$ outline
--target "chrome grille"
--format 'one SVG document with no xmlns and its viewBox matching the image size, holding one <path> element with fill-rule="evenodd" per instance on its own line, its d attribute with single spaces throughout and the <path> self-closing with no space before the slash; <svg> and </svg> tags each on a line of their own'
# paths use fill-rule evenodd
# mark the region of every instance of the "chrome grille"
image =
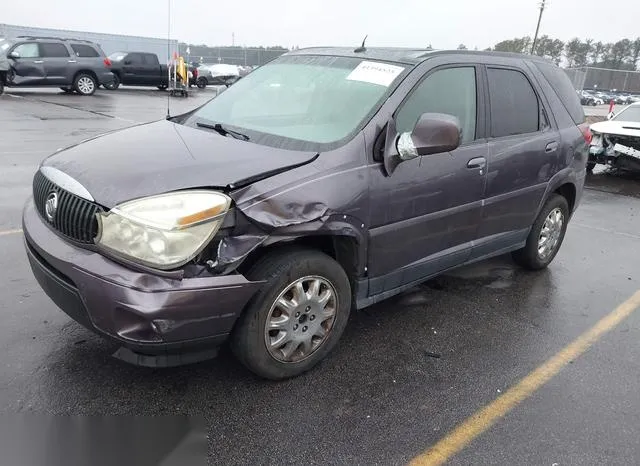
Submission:
<svg viewBox="0 0 640 466">
<path fill-rule="evenodd" d="M 54 184 L 38 170 L 33 180 L 33 194 L 36 207 L 44 221 L 57 231 L 68 238 L 81 243 L 93 244 L 98 231 L 98 225 L 96 214 L 103 210 L 100 206 L 65 190 Z M 54 191 L 57 195 L 57 208 L 51 220 L 47 217 L 46 208 L 47 199 Z"/>
</svg>

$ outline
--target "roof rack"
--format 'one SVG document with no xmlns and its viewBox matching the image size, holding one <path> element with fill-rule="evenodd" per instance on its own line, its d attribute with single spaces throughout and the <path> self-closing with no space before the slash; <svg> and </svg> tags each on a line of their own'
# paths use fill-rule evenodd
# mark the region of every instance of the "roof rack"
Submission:
<svg viewBox="0 0 640 466">
<path fill-rule="evenodd" d="M 71 38 L 55 37 L 37 36 L 19 36 L 15 37 L 18 39 L 35 40 L 50 40 L 69 41 L 89 43 L 94 43 L 88 40 L 87 40 Z"/>
</svg>

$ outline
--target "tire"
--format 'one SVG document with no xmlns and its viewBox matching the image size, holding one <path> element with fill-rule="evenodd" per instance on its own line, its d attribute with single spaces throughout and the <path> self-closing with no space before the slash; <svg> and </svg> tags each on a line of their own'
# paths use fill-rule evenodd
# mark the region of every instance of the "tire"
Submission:
<svg viewBox="0 0 640 466">
<path fill-rule="evenodd" d="M 73 86 L 76 92 L 84 96 L 89 96 L 94 94 L 98 86 L 96 79 L 92 75 L 85 73 L 80 73 L 75 77 Z"/>
<path fill-rule="evenodd" d="M 103 85 L 105 89 L 110 90 L 117 90 L 119 87 L 121 83 L 120 79 L 117 74 L 116 76 L 114 73 L 114 79 L 111 83 Z"/>
<path fill-rule="evenodd" d="M 208 83 L 207 79 L 203 77 L 201 77 L 197 79 L 196 84 L 199 89 L 203 89 L 207 87 Z"/>
<path fill-rule="evenodd" d="M 1 96 L 4 92 L 4 76 L 0 75 L 0 94 Z"/>
<path fill-rule="evenodd" d="M 513 257 L 516 263 L 525 268 L 531 270 L 539 270 L 547 267 L 552 261 L 561 247 L 566 231 L 569 219 L 569 207 L 566 198 L 557 194 L 551 196 L 542 209 L 532 227 L 526 243 L 525 247 L 513 253 Z M 551 241 L 550 247 L 542 254 L 539 249 L 542 238 L 543 230 L 544 226 L 551 227 L 547 237 L 547 244 Z M 552 214 L 557 218 L 558 211 L 561 215 L 562 224 L 556 229 L 552 226 L 558 223 L 553 221 Z"/>
<path fill-rule="evenodd" d="M 328 355 L 337 343 L 345 329 L 351 308 L 351 286 L 345 271 L 335 260 L 320 252 L 306 249 L 290 249 L 269 254 L 255 264 L 247 275 L 248 280 L 266 282 L 250 301 L 236 325 L 231 338 L 231 347 L 237 358 L 252 372 L 267 379 L 279 380 L 298 376 L 311 369 Z M 279 327 L 270 331 L 266 329 L 267 319 Z M 318 284 L 317 293 L 312 290 L 314 281 Z M 296 286 L 299 281 L 302 285 L 303 295 Z M 279 306 L 278 302 L 287 303 L 291 308 Z"/>
<path fill-rule="evenodd" d="M 596 162 L 588 162 L 586 166 L 586 168 L 588 172 L 592 172 L 596 165 Z"/>
</svg>

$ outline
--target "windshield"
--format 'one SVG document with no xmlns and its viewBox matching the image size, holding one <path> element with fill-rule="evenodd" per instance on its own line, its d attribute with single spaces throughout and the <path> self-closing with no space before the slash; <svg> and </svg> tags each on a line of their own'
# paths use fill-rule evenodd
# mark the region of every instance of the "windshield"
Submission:
<svg viewBox="0 0 640 466">
<path fill-rule="evenodd" d="M 630 106 L 623 110 L 612 119 L 614 120 L 621 121 L 625 121 L 640 122 L 640 106 Z"/>
<path fill-rule="evenodd" d="M 405 67 L 355 58 L 319 56 L 290 56 L 281 58 L 259 68 L 233 85 L 190 116 L 186 123 L 191 124 L 201 121 L 233 127 L 249 135 L 252 142 L 289 148 L 315 148 L 319 145 L 336 143 L 350 136 L 364 124 L 391 90 L 393 84 L 404 71 Z"/>
<path fill-rule="evenodd" d="M 113 61 L 120 61 L 128 54 L 126 53 L 121 52 L 118 52 L 111 54 L 108 58 Z"/>
</svg>

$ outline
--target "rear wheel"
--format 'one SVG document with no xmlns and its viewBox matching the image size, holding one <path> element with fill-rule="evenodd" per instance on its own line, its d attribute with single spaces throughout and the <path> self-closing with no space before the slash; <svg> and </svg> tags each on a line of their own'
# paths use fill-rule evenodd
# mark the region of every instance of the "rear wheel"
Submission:
<svg viewBox="0 0 640 466">
<path fill-rule="evenodd" d="M 89 96 L 94 94 L 97 88 L 97 84 L 96 80 L 92 75 L 84 73 L 79 73 L 76 77 L 74 81 L 74 89 L 80 94 L 84 96 Z"/>
<path fill-rule="evenodd" d="M 293 249 L 286 252 L 276 252 L 267 256 L 257 263 L 246 276 L 253 281 L 265 281 L 263 288 L 253 297 L 236 325 L 231 342 L 236 357 L 253 372 L 263 377 L 276 380 L 297 376 L 311 369 L 329 354 L 336 345 L 346 326 L 351 306 L 351 288 L 346 273 L 334 259 L 318 251 Z"/>
<path fill-rule="evenodd" d="M 196 82 L 196 84 L 199 89 L 203 89 L 206 88 L 208 83 L 206 78 L 202 77 L 199 77 Z"/>
<path fill-rule="evenodd" d="M 562 196 L 554 194 L 546 203 L 540 213 L 533 225 L 524 248 L 513 253 L 514 260 L 521 266 L 530 270 L 539 270 L 548 266 L 554 258 L 560 248 L 564 238 L 569 218 L 569 208 L 567 200 Z"/>
</svg>

